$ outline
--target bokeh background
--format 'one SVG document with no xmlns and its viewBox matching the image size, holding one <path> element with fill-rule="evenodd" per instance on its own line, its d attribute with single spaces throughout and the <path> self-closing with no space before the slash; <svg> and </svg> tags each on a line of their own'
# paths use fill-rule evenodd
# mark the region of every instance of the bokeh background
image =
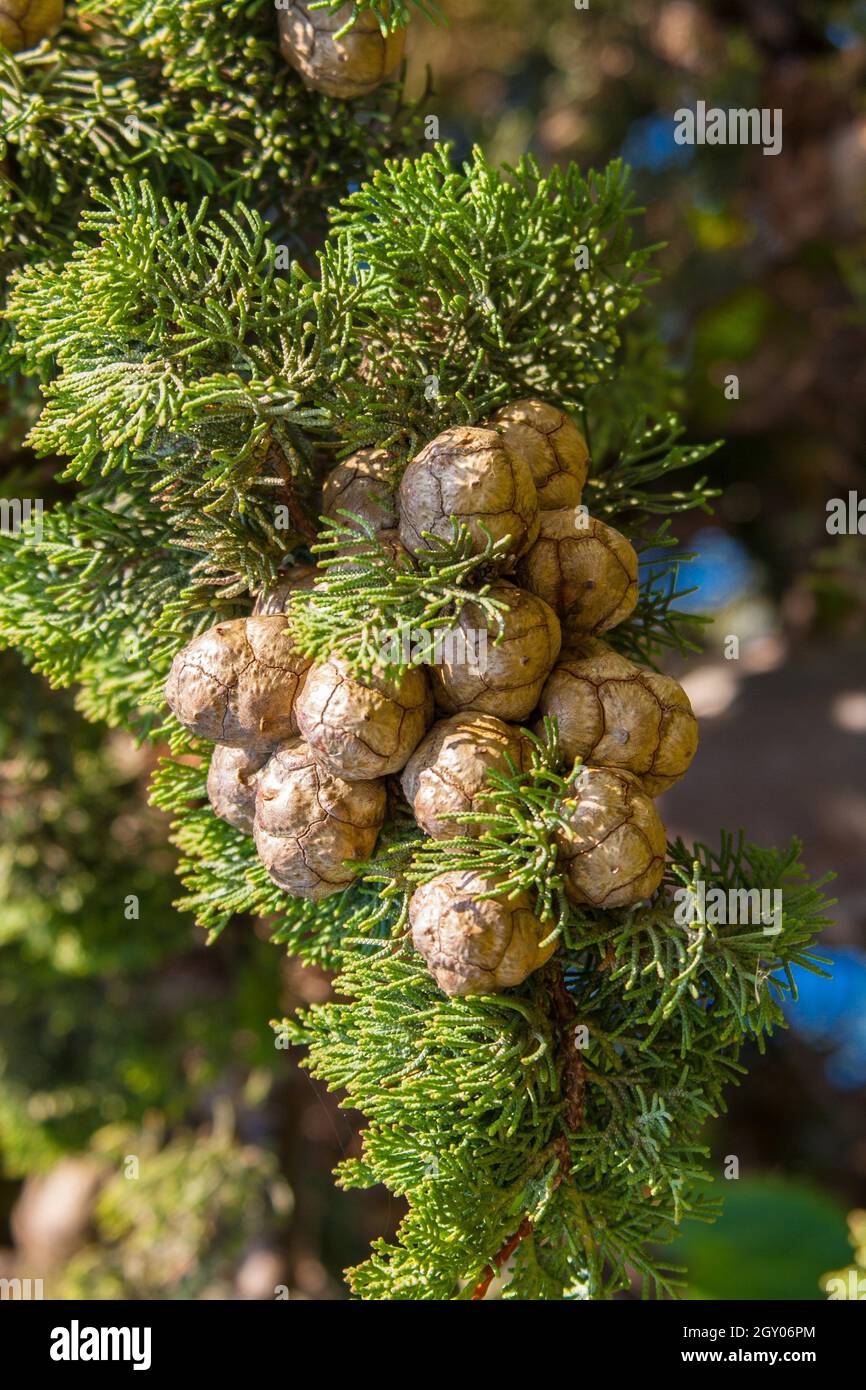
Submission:
<svg viewBox="0 0 866 1390">
<path fill-rule="evenodd" d="M 767 845 L 800 836 L 812 872 L 837 872 L 835 921 L 825 940 L 833 981 L 804 976 L 790 1029 L 745 1061 L 751 1070 L 707 1135 L 717 1173 L 736 1155 L 740 1178 L 724 1182 L 725 1215 L 717 1225 L 686 1232 L 675 1255 L 689 1265 L 693 1297 L 822 1298 L 821 1276 L 866 1258 L 866 1078 L 866 535 L 828 535 L 827 500 L 866 490 L 866 4 L 791 0 L 594 0 L 582 11 L 566 0 L 443 0 L 449 27 L 414 23 L 407 84 L 460 154 L 479 142 L 494 160 L 512 162 L 530 150 L 544 166 L 571 159 L 588 168 L 622 156 L 632 167 L 647 240 L 665 243 L 654 298 L 660 335 L 681 372 L 681 404 L 692 440 L 726 439 L 713 464 L 721 493 L 714 516 L 677 520 L 696 610 L 712 615 L 699 653 L 676 669 L 702 720 L 702 745 L 690 776 L 665 798 L 663 813 L 672 833 L 713 842 L 723 824 Z M 357 1145 L 355 1120 L 274 1045 L 267 1020 L 328 994 L 328 977 L 282 956 L 263 924 L 239 920 L 214 944 L 173 908 L 173 855 L 163 818 L 146 804 L 153 753 L 91 724 L 9 653 L 0 658 L 0 1238 L 0 1277 L 44 1277 L 46 1296 L 217 1298 L 344 1298 L 341 1269 L 363 1258 L 372 1237 L 393 1232 L 402 1210 L 387 1194 L 337 1192 L 330 1169 Z M 783 108 L 784 151 L 773 159 L 750 147 L 678 147 L 672 114 L 701 100 L 712 106 Z M 4 492 L 14 497 L 19 470 L 37 470 L 12 427 L 3 441 Z M 117 1177 L 129 1155 L 146 1158 L 136 1185 Z M 737 375 L 740 399 L 726 399 L 724 381 Z M 725 658 L 729 635 L 740 639 L 739 659 Z"/>
</svg>

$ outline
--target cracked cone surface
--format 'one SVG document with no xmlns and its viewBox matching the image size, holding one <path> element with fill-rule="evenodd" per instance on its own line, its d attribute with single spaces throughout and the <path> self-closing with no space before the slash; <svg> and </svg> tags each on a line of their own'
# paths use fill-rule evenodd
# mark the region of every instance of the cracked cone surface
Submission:
<svg viewBox="0 0 866 1390">
<path fill-rule="evenodd" d="M 686 693 L 674 678 L 642 669 L 597 639 L 590 639 L 567 650 L 552 671 L 540 698 L 541 713 L 557 719 L 560 747 L 569 760 L 579 758 L 594 765 L 622 768 L 638 775 L 645 790 L 653 797 L 667 790 L 686 773 L 698 747 L 698 725 Z"/>
<path fill-rule="evenodd" d="M 365 521 L 377 532 L 395 528 L 397 518 L 396 493 L 392 456 L 386 449 L 368 448 L 358 451 L 329 471 L 324 480 L 322 491 L 322 514 L 331 520 L 345 526 L 354 524 L 341 512 L 349 512 Z"/>
<path fill-rule="evenodd" d="M 585 439 L 569 415 L 557 407 L 536 399 L 525 399 L 510 403 L 495 414 L 492 421 L 515 452 L 522 455 L 529 464 L 538 494 L 540 508 L 545 511 L 580 505 L 589 467 L 589 454 Z"/>
<path fill-rule="evenodd" d="M 311 661 L 298 653 L 293 644 L 286 617 L 278 614 L 223 621 L 195 638 L 174 659 L 165 690 L 166 698 L 176 717 L 195 734 L 218 743 L 249 746 L 273 744 L 296 733 L 293 712 L 296 695 Z"/>
<path fill-rule="evenodd" d="M 444 430 L 419 452 L 405 471 L 399 487 L 400 536 L 407 549 L 416 556 L 431 546 L 422 533 L 429 532 L 445 542 L 452 538 L 451 516 L 468 528 L 477 552 L 485 550 L 490 535 L 494 541 L 510 536 L 508 552 L 497 560 L 496 568 L 508 571 L 536 539 L 539 526 L 538 497 L 528 463 L 511 449 L 500 434 L 489 428 L 460 426 Z"/>
<path fill-rule="evenodd" d="M 0 44 L 11 52 L 16 53 L 35 47 L 40 41 L 53 33 L 61 25 L 64 15 L 64 0 L 0 0 Z"/>
<path fill-rule="evenodd" d="M 567 828 L 557 834 L 558 851 L 565 878 L 565 890 L 576 903 L 606 910 L 630 906 L 653 895 L 665 874 L 666 832 L 651 800 L 633 774 L 613 769 L 584 767 L 575 780 L 573 799 L 561 808 Z"/>
<path fill-rule="evenodd" d="M 387 775 L 401 770 L 428 728 L 433 716 L 433 701 L 426 672 L 418 667 L 409 667 L 399 679 L 352 677 L 348 665 L 342 658 L 333 657 L 310 668 L 295 706 L 299 730 L 322 765 L 334 774 L 351 781 Z"/>
<path fill-rule="evenodd" d="M 573 638 L 601 633 L 624 621 L 634 609 L 638 596 L 638 565 L 636 552 L 626 538 L 613 528 L 589 516 L 581 509 L 566 508 L 542 512 L 538 539 L 518 565 L 517 582 L 546 601 L 558 613 L 563 625 L 563 637 L 566 644 Z"/>
<path fill-rule="evenodd" d="M 288 8 L 278 11 L 280 50 L 284 59 L 300 74 L 307 86 L 329 96 L 351 99 L 367 95 L 395 72 L 402 60 L 405 44 L 405 29 L 401 28 L 383 36 L 376 16 L 369 11 L 358 13 L 349 31 L 338 38 L 339 31 L 352 19 L 353 5 L 348 3 L 333 13 L 312 7 L 303 0 L 289 0 Z"/>
<path fill-rule="evenodd" d="M 502 579 L 490 586 L 489 596 L 508 605 L 496 618 L 489 619 L 475 601 L 464 604 L 454 626 L 456 637 L 442 647 L 442 660 L 431 668 L 431 680 L 437 705 L 449 714 L 467 708 L 494 714 L 506 721 L 524 720 L 535 708 L 545 682 L 561 648 L 560 622 L 551 607 L 538 597 Z"/>
<path fill-rule="evenodd" d="M 372 853 L 386 813 L 385 784 L 379 780 L 348 782 L 331 774 L 317 761 L 308 745 L 298 738 L 281 744 L 258 778 L 255 808 L 254 833 L 257 850 L 271 878 L 289 893 L 311 899 L 321 899 L 341 890 L 353 881 L 356 873 L 344 861 L 365 859 Z"/>
<path fill-rule="evenodd" d="M 408 761 L 401 779 L 402 788 L 420 827 L 433 838 L 476 837 L 486 828 L 478 823 L 462 823 L 454 819 L 455 814 L 483 810 L 489 803 L 480 801 L 481 794 L 489 790 L 488 775 L 491 771 L 508 772 L 510 759 L 516 769 L 523 770 L 529 763 L 530 743 L 518 729 L 489 714 L 468 710 L 436 723 Z"/>
<path fill-rule="evenodd" d="M 446 872 L 417 888 L 410 901 L 409 912 L 413 943 L 425 960 L 439 987 L 450 996 L 492 993 L 518 985 L 550 958 L 556 947 L 556 941 L 540 946 L 549 931 L 535 916 L 529 896 L 524 893 L 510 900 L 495 897 L 482 899 L 479 895 L 496 890 L 495 880 L 472 872 Z"/>
</svg>

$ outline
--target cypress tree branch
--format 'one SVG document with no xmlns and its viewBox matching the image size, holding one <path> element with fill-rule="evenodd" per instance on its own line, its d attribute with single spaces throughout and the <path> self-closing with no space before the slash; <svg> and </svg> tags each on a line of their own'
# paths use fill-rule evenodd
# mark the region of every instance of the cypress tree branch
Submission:
<svg viewBox="0 0 866 1390">
<path fill-rule="evenodd" d="M 742 1072 L 738 1056 L 745 1036 L 761 1039 L 784 1021 L 778 1001 L 795 986 L 792 966 L 821 971 L 820 959 L 808 944 L 826 922 L 827 903 L 797 861 L 797 845 L 784 853 L 760 850 L 725 836 L 718 851 L 700 850 L 700 863 L 717 885 L 748 889 L 774 880 L 785 889 L 782 932 L 757 942 L 749 926 L 731 926 L 714 938 L 674 924 L 671 893 L 685 867 L 684 851 L 672 845 L 674 874 L 659 899 L 636 912 L 574 914 L 556 958 L 577 1017 L 588 1029 L 582 1123 L 576 1130 L 565 1118 L 577 1100 L 544 970 L 504 996 L 445 1000 L 408 946 L 345 959 L 336 988 L 348 1002 L 310 1009 L 279 1025 L 310 1048 L 308 1064 L 368 1117 L 363 1158 L 340 1165 L 343 1183 L 366 1186 L 379 1181 L 410 1198 L 410 1210 L 395 1245 L 378 1242 L 369 1262 L 349 1274 L 355 1291 L 366 1297 L 447 1298 L 469 1296 L 525 1219 L 533 1228 L 516 1253 L 510 1288 L 516 1297 L 609 1297 L 637 1271 L 649 1294 L 674 1294 L 679 1276 L 648 1253 L 649 1244 L 664 1244 L 686 1216 L 707 1220 L 716 1205 L 703 1193 L 708 1177 L 697 1135 L 706 1118 L 718 1112 L 725 1086 Z M 682 988 L 682 970 L 697 949 L 700 962 L 690 975 L 697 994 Z"/>
<path fill-rule="evenodd" d="M 829 906 L 799 861 L 799 847 L 766 851 L 723 833 L 719 847 L 670 845 L 666 878 L 652 900 L 620 913 L 579 909 L 564 896 L 554 840 L 574 769 L 562 766 L 552 725 L 534 743 L 530 769 L 492 775 L 481 836 L 429 842 L 398 802 L 373 858 L 350 888 L 315 905 L 288 897 L 268 877 L 250 839 L 215 818 L 205 802 L 205 748 L 166 715 L 160 691 L 173 654 L 204 626 L 250 611 L 250 596 L 311 545 L 324 573 L 290 608 L 298 642 L 312 657 L 339 650 L 360 672 L 371 670 L 386 632 L 435 633 L 471 596 L 494 623 L 499 609 L 487 590 L 494 547 L 475 557 L 457 526 L 449 543 L 405 570 L 369 528 L 332 524 L 315 534 L 322 467 L 368 443 L 391 450 L 396 471 L 447 425 L 484 423 L 503 402 L 538 395 L 576 414 L 592 450 L 588 509 L 628 534 L 643 559 L 640 604 L 610 640 L 644 665 L 695 646 L 698 620 L 682 611 L 674 515 L 708 508 L 715 493 L 702 468 L 716 447 L 683 444 L 676 380 L 644 315 L 654 250 L 634 244 L 635 208 L 621 164 L 584 176 L 573 167 L 543 174 L 533 158 L 499 171 L 478 150 L 459 168 L 447 149 L 397 160 L 414 118 L 394 96 L 356 116 L 350 107 L 307 92 L 278 56 L 269 0 L 87 0 L 88 33 L 69 22 L 51 47 L 0 60 L 3 160 L 0 243 L 9 296 L 3 359 L 40 386 L 45 404 L 28 437 L 66 498 L 47 513 L 41 539 L 1 536 L 0 635 L 56 684 L 75 684 L 85 714 L 169 742 L 154 783 L 153 800 L 172 815 L 186 909 L 215 937 L 238 915 L 266 918 L 275 940 L 305 959 L 339 969 L 336 999 L 276 1025 L 308 1050 L 306 1064 L 366 1117 L 361 1155 L 338 1169 L 344 1186 L 386 1185 L 410 1204 L 395 1242 L 381 1241 L 348 1279 L 360 1297 L 479 1300 L 507 1267 L 506 1298 L 609 1298 L 638 1278 L 648 1295 L 672 1296 L 682 1279 L 655 1253 L 687 1219 L 711 1219 L 716 1209 L 700 1130 L 742 1072 L 741 1047 L 780 1028 L 800 969 L 823 973 L 815 945 Z M 446 999 L 406 935 L 412 890 L 443 869 L 482 867 L 505 893 L 529 892 L 559 946 L 553 962 L 504 995 Z M 782 890 L 780 931 L 680 914 L 678 892 L 704 883 L 729 891 Z M 404 23 L 411 6 L 358 0 L 384 23 Z M 408 662 L 401 647 L 385 656 L 393 674 Z M 14 428 L 34 409 L 32 384 Z"/>
<path fill-rule="evenodd" d="M 517 1249 L 520 1243 L 531 1235 L 533 1229 L 531 1221 L 525 1217 L 516 1233 L 499 1250 L 494 1257 L 492 1264 L 487 1266 L 471 1295 L 472 1301 L 478 1301 L 483 1300 L 493 1280 Z"/>
<path fill-rule="evenodd" d="M 298 591 L 293 597 L 291 614 L 298 647 L 314 659 L 333 653 L 347 658 L 359 675 L 378 671 L 397 676 L 409 666 L 431 658 L 436 642 L 451 631 L 455 617 L 465 602 L 475 602 L 493 627 L 505 604 L 488 596 L 490 564 L 509 545 L 507 537 L 495 543 L 490 535 L 484 550 L 477 553 L 467 527 L 452 523 L 452 537 L 447 543 L 431 537 L 432 549 L 411 567 L 400 562 L 367 522 L 346 513 L 352 524 L 334 523 L 323 531 L 312 549 L 326 575 L 311 591 Z"/>
<path fill-rule="evenodd" d="M 549 966 L 548 987 L 557 1023 L 564 1062 L 564 1077 L 563 1092 L 565 1099 L 563 1116 L 567 1130 L 576 1131 L 581 1127 L 584 1117 L 585 1095 L 587 1080 L 587 1072 L 574 1038 L 576 1011 L 574 1001 L 566 988 L 562 970 L 557 962 Z"/>
</svg>

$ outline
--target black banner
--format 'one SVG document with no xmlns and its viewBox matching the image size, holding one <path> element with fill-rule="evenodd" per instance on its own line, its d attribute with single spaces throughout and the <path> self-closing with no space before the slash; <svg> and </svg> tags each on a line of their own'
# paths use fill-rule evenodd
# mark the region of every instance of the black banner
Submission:
<svg viewBox="0 0 866 1390">
<path fill-rule="evenodd" d="M 101 1372 L 144 1376 L 189 1371 L 226 1375 L 271 1373 L 292 1376 L 312 1362 L 329 1374 L 342 1363 L 362 1371 L 365 1341 L 341 1339 L 346 1330 L 359 1334 L 381 1327 L 376 1305 L 313 1301 L 76 1303 L 20 1300 L 0 1303 L 0 1325 L 4 1357 L 61 1384 L 71 1377 L 99 1378 Z M 482 1362 L 494 1366 L 521 1331 L 562 1330 L 575 1337 L 573 1371 L 576 1379 L 603 1354 L 614 1374 L 664 1373 L 676 1367 L 687 1368 L 698 1380 L 707 1369 L 759 1366 L 771 1371 L 805 1365 L 825 1377 L 841 1357 L 855 1362 L 862 1344 L 864 1323 L 856 1308 L 839 1306 L 842 1301 L 781 1303 L 702 1302 L 558 1304 L 554 1314 L 545 1305 L 493 1302 L 471 1314 L 467 1324 L 450 1322 L 464 1315 L 454 1309 L 443 1317 L 461 1335 L 476 1327 L 484 1330 L 484 1341 L 460 1340 L 460 1359 L 475 1346 Z M 425 1323 L 430 1305 L 398 1306 L 385 1313 L 388 1327 L 398 1330 L 419 1315 Z M 507 1344 L 490 1338 L 501 1315 Z M 444 1332 L 441 1308 L 430 1327 L 439 1339 Z M 550 1353 L 541 1345 L 538 1350 L 539 1366 Z M 566 1345 L 555 1352 L 560 1365 Z M 526 1356 L 532 1343 L 523 1343 Z"/>
</svg>

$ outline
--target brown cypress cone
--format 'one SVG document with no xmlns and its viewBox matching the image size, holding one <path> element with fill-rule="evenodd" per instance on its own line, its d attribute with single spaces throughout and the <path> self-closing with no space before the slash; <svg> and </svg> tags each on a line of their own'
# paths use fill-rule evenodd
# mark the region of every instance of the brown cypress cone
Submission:
<svg viewBox="0 0 866 1390">
<path fill-rule="evenodd" d="M 282 740 L 297 732 L 293 716 L 295 697 L 311 662 L 295 650 L 285 615 L 268 615 L 223 621 L 195 638 L 174 659 L 166 687 L 166 699 L 177 718 L 196 735 L 215 742 L 238 746 L 262 746 Z"/>
<path fill-rule="evenodd" d="M 287 8 L 278 11 L 280 51 L 285 61 L 298 71 L 308 87 L 330 96 L 348 100 L 367 95 L 395 73 L 402 59 L 405 45 L 405 29 L 401 28 L 383 36 L 376 17 L 369 9 L 356 14 L 351 29 L 339 38 L 338 33 L 353 17 L 354 6 L 347 2 L 334 13 L 321 9 L 312 9 L 309 0 L 287 0 Z"/>
<path fill-rule="evenodd" d="M 535 915 L 528 893 L 509 899 L 498 897 L 481 899 L 480 894 L 496 891 L 496 880 L 473 872 L 449 871 L 416 888 L 408 906 L 413 944 L 424 958 L 439 987 L 450 996 L 494 993 L 518 985 L 550 958 L 556 947 L 556 940 L 542 947 L 541 943 L 550 931 Z"/>
<path fill-rule="evenodd" d="M 517 570 L 517 582 L 546 601 L 562 619 L 565 643 L 579 636 L 596 635 L 622 622 L 633 610 L 638 598 L 637 557 L 632 546 L 617 530 L 587 515 L 583 509 L 565 508 L 541 513 L 540 534 L 535 544 L 522 559 Z"/>
<path fill-rule="evenodd" d="M 0 44 L 10 52 L 17 53 L 37 46 L 41 40 L 52 34 L 62 23 L 64 15 L 64 0 L 0 0 Z"/>
<path fill-rule="evenodd" d="M 252 834 L 255 808 L 255 799 L 258 775 L 273 751 L 272 745 L 254 751 L 217 744 L 212 753 L 207 780 L 208 799 L 215 814 L 246 834 Z"/>
<path fill-rule="evenodd" d="M 322 491 L 322 513 L 330 520 L 344 526 L 354 525 L 349 518 L 339 513 L 349 512 L 367 522 L 376 532 L 394 528 L 397 522 L 396 487 L 393 457 L 387 450 L 375 448 L 366 448 L 360 450 L 329 471 L 324 481 Z"/>
<path fill-rule="evenodd" d="M 495 714 L 506 722 L 526 718 L 537 705 L 540 693 L 561 648 L 560 622 L 551 607 L 540 598 L 502 579 L 491 585 L 488 595 L 508 605 L 508 610 L 489 620 L 477 602 L 466 602 L 458 615 L 452 632 L 440 646 L 437 662 L 429 668 L 437 706 L 449 713 L 464 709 L 475 709 Z"/>
<path fill-rule="evenodd" d="M 297 726 L 321 765 L 336 775 L 350 781 L 382 776 L 400 771 L 428 728 L 433 716 L 433 701 L 426 673 L 420 667 L 410 667 L 397 679 L 353 676 L 345 659 L 332 657 L 311 667 L 296 705 Z"/>
<path fill-rule="evenodd" d="M 321 573 L 316 566 L 298 564 L 279 574 L 274 584 L 257 596 L 253 610 L 253 616 L 268 616 L 287 613 L 293 592 L 312 589 Z"/>
<path fill-rule="evenodd" d="M 540 701 L 541 714 L 557 718 L 560 748 L 566 757 L 601 766 L 616 767 L 635 773 L 650 796 L 659 796 L 683 776 L 690 764 L 698 746 L 698 725 L 685 691 L 673 678 L 642 669 L 597 639 L 588 639 L 564 652 L 544 687 Z"/>
<path fill-rule="evenodd" d="M 585 439 L 569 415 L 557 407 L 536 399 L 525 399 L 510 403 L 496 413 L 492 421 L 515 452 L 522 455 L 529 464 L 538 494 L 540 509 L 547 510 L 576 506 L 580 503 L 589 468 L 589 454 Z"/>
<path fill-rule="evenodd" d="M 383 780 L 347 782 L 324 769 L 304 742 L 295 738 L 280 745 L 258 777 L 255 809 L 254 834 L 258 853 L 272 879 L 292 895 L 318 900 L 342 890 L 355 879 L 355 872 L 344 864 L 348 860 L 365 860 L 372 852 L 385 817 L 387 797 Z"/>
<path fill-rule="evenodd" d="M 536 539 L 539 525 L 538 498 L 528 463 L 511 449 L 501 435 L 489 428 L 461 427 L 448 428 L 429 442 L 409 464 L 401 481 L 399 491 L 400 537 L 407 549 L 416 556 L 431 548 L 422 533 L 429 532 L 445 542 L 452 538 L 452 517 L 467 527 L 477 552 L 485 550 L 489 534 L 495 542 L 510 535 L 509 551 L 498 559 L 495 566 L 500 572 L 509 570 Z"/>
<path fill-rule="evenodd" d="M 634 775 L 617 769 L 583 767 L 574 782 L 573 793 L 560 809 L 567 828 L 557 833 L 558 853 L 563 870 L 565 891 L 576 903 L 606 910 L 630 906 L 653 895 L 663 877 L 667 842 L 664 827 L 652 802 Z"/>
<path fill-rule="evenodd" d="M 477 823 L 462 823 L 452 818 L 456 814 L 489 810 L 490 803 L 481 801 L 481 794 L 490 791 L 488 775 L 491 771 L 509 774 L 509 761 L 520 772 L 529 766 L 531 743 L 520 731 L 489 714 L 468 710 L 436 723 L 408 761 L 401 779 L 402 788 L 420 827 L 433 838 L 478 837 L 485 827 Z"/>
</svg>

